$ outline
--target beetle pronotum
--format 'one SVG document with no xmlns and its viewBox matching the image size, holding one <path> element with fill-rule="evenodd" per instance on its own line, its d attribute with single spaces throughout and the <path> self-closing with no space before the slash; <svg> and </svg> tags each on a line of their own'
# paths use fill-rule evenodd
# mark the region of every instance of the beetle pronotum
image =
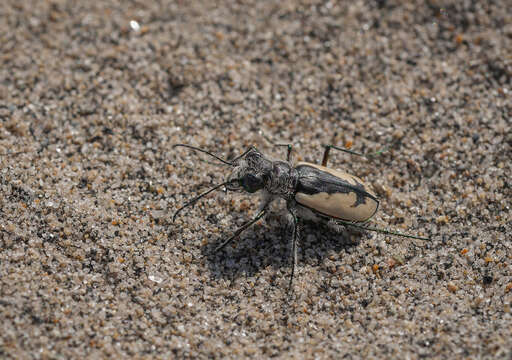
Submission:
<svg viewBox="0 0 512 360">
<path fill-rule="evenodd" d="M 265 215 L 271 202 L 278 198 L 282 198 L 286 201 L 290 222 L 293 227 L 291 242 L 293 260 L 289 286 L 292 285 L 297 259 L 298 217 L 306 217 L 312 219 L 324 219 L 336 225 L 342 225 L 392 235 L 416 239 L 429 240 L 423 237 L 403 234 L 398 232 L 366 226 L 362 224 L 368 220 L 378 211 L 379 201 L 375 195 L 361 179 L 353 175 L 326 167 L 331 148 L 361 156 L 365 155 L 331 145 L 326 145 L 321 165 L 305 162 L 299 162 L 294 167 L 291 163 L 291 156 L 292 148 L 290 144 L 273 144 L 279 146 L 287 146 L 287 161 L 271 161 L 254 147 L 249 148 L 237 157 L 229 161 L 221 158 L 208 151 L 186 144 L 176 144 L 172 148 L 183 147 L 204 153 L 233 168 L 231 173 L 224 182 L 213 187 L 187 202 L 174 213 L 173 222 L 183 209 L 193 205 L 200 199 L 223 186 L 228 190 L 244 190 L 250 194 L 262 190 L 262 200 L 256 216 L 236 230 L 233 235 L 214 249 L 213 254 L 219 251 Z"/>
</svg>

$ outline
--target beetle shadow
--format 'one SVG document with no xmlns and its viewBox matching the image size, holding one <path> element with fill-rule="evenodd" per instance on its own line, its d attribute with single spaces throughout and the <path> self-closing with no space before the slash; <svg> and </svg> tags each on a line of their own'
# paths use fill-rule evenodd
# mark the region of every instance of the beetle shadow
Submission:
<svg viewBox="0 0 512 360">
<path fill-rule="evenodd" d="M 216 253 L 211 253 L 237 229 L 225 229 L 222 235 L 202 246 L 201 251 L 206 261 L 210 273 L 213 278 L 233 281 L 242 278 L 258 277 L 265 268 L 269 268 L 275 273 L 275 277 L 283 276 L 288 277 L 291 272 L 291 238 L 292 232 L 289 226 L 283 223 L 281 217 L 269 214 L 265 221 L 250 228 L 224 248 Z M 321 264 L 332 252 L 343 253 L 360 244 L 360 241 L 353 241 L 346 236 L 346 232 L 336 232 L 325 224 L 300 220 L 300 231 L 298 239 L 298 259 L 296 272 L 307 263 Z M 349 234 L 354 233 L 350 229 Z"/>
</svg>

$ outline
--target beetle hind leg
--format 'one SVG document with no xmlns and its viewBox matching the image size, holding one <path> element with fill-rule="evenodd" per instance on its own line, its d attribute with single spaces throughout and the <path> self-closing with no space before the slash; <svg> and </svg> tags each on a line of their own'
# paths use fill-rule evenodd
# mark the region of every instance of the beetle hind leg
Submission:
<svg viewBox="0 0 512 360">
<path fill-rule="evenodd" d="M 343 242 L 346 244 L 355 244 L 358 242 L 354 242 L 352 238 L 353 232 L 355 229 L 349 227 L 345 224 L 341 224 L 335 219 L 330 219 L 327 223 L 327 227 L 332 231 L 338 234 L 340 234 L 343 238 Z"/>
<path fill-rule="evenodd" d="M 338 223 L 335 219 L 330 219 L 327 223 L 328 228 L 333 231 L 339 234 L 341 234 L 345 237 L 347 238 L 349 237 L 349 233 L 347 227 L 343 225 Z"/>
<path fill-rule="evenodd" d="M 328 158 L 329 160 L 329 155 L 331 148 L 340 151 L 348 153 L 354 155 L 362 157 L 371 158 L 371 157 L 379 155 L 387 150 L 387 148 L 385 148 L 376 152 L 372 153 L 366 154 L 359 153 L 345 148 L 338 147 L 334 145 L 324 145 L 324 149 L 325 148 L 322 160 L 322 166 L 327 166 Z"/>
<path fill-rule="evenodd" d="M 430 238 L 421 236 L 414 235 L 410 235 L 395 231 L 367 226 L 366 227 L 366 222 L 359 223 L 349 222 L 344 221 L 339 219 L 336 221 L 340 224 L 357 229 L 362 230 L 371 231 L 383 234 L 402 237 L 415 239 L 422 240 L 431 240 Z"/>
</svg>

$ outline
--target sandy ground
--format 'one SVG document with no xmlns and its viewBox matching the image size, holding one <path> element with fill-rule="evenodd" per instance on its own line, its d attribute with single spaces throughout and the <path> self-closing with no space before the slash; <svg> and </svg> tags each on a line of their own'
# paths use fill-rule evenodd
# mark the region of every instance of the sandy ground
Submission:
<svg viewBox="0 0 512 360">
<path fill-rule="evenodd" d="M 234 358 L 245 357 L 320 358 L 511 358 L 512 354 L 512 257 L 511 226 L 512 123 L 512 14 L 509 1 L 215 1 L 5 1 L 0 1 L 0 154 L 0 320 L 0 358 Z M 193 144 L 231 159 L 253 144 L 271 158 L 282 159 L 285 152 L 264 140 L 259 129 L 278 141 L 293 143 L 295 161 L 320 162 L 323 144 L 334 144 L 369 154 L 387 146 L 387 151 L 371 161 L 337 152 L 331 156 L 330 166 L 356 174 L 372 186 L 382 203 L 370 225 L 430 237 L 429 242 L 360 231 L 335 232 L 322 225 L 304 221 L 300 235 L 298 267 L 292 292 L 286 292 L 290 271 L 289 231 L 282 213 L 285 204 L 277 201 L 272 213 L 215 256 L 208 253 L 256 212 L 259 198 L 248 194 L 215 192 L 172 221 L 173 212 L 196 194 L 222 181 L 230 169 L 203 155 L 171 147 L 176 143 Z"/>
</svg>

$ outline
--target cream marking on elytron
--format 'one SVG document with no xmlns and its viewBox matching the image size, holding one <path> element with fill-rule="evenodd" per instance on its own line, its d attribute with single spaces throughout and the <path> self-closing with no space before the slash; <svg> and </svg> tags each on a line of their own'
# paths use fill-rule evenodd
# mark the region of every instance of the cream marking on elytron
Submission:
<svg viewBox="0 0 512 360">
<path fill-rule="evenodd" d="M 299 171 L 301 178 L 300 184 L 303 184 L 307 181 L 311 182 L 308 192 L 304 187 L 299 187 L 295 195 L 295 200 L 301 205 L 310 208 L 317 212 L 331 217 L 348 221 L 361 222 L 365 221 L 372 217 L 378 209 L 379 203 L 375 195 L 361 179 L 347 173 L 311 163 L 304 162 L 300 162 L 295 166 Z M 337 184 L 331 187 L 331 192 L 325 184 Z M 322 173 L 321 181 L 318 178 L 318 172 Z"/>
<path fill-rule="evenodd" d="M 278 198 L 282 198 L 286 201 L 288 213 L 288 220 L 293 230 L 291 238 L 291 253 L 293 257 L 289 286 L 291 288 L 297 261 L 298 217 L 306 218 L 310 220 L 325 220 L 336 229 L 340 225 L 392 235 L 416 239 L 430 240 L 424 237 L 409 235 L 383 229 L 369 227 L 363 224 L 375 214 L 379 205 L 379 201 L 375 195 L 361 179 L 345 172 L 331 169 L 326 167 L 329 154 L 331 148 L 360 156 L 365 155 L 331 145 L 325 146 L 322 165 L 300 162 L 294 167 L 291 163 L 292 146 L 288 144 L 275 144 L 270 140 L 275 146 L 287 146 L 287 161 L 273 161 L 267 158 L 259 151 L 255 147 L 251 147 L 237 157 L 231 160 L 225 160 L 210 152 L 187 144 L 176 144 L 172 148 L 183 147 L 206 154 L 233 168 L 225 182 L 218 184 L 187 202 L 174 213 L 173 222 L 183 209 L 194 205 L 199 199 L 220 188 L 232 191 L 242 190 L 251 193 L 261 191 L 262 199 L 256 216 L 237 229 L 232 236 L 215 248 L 212 253 L 218 252 L 240 235 L 244 231 L 265 216 L 271 202 Z"/>
</svg>

